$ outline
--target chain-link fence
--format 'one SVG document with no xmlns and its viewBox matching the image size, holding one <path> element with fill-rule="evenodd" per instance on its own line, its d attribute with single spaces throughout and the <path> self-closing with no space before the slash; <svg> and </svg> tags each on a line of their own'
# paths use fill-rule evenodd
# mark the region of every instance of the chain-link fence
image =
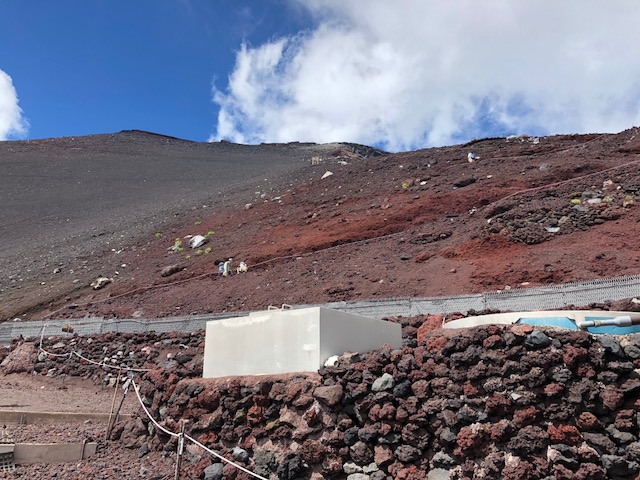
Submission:
<svg viewBox="0 0 640 480">
<path fill-rule="evenodd" d="M 472 295 L 426 298 L 403 298 L 360 301 L 336 302 L 318 305 L 314 305 L 378 319 L 394 316 L 403 316 L 407 317 L 423 314 L 443 314 L 473 310 L 496 309 L 502 311 L 515 311 L 563 309 L 571 305 L 584 306 L 597 302 L 615 301 L 640 296 L 640 275 L 636 275 L 532 288 L 505 290 Z M 38 337 L 46 325 L 45 336 L 78 334 L 85 335 L 113 332 L 189 332 L 204 329 L 206 322 L 219 319 L 247 315 L 249 312 L 229 312 L 221 314 L 197 315 L 151 319 L 105 319 L 98 317 L 59 320 L 8 322 L 0 324 L 0 343 L 7 344 L 13 338 L 20 337 Z M 300 305 L 292 308 L 303 308 L 311 305 Z"/>
</svg>

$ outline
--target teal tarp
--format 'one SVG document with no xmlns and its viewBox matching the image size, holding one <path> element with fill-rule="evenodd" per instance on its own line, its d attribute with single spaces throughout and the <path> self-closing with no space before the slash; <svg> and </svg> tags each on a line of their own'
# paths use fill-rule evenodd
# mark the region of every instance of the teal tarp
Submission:
<svg viewBox="0 0 640 480">
<path fill-rule="evenodd" d="M 575 322 L 567 317 L 545 317 L 541 318 L 535 317 L 520 317 L 516 323 L 519 323 L 531 325 L 536 325 L 551 326 L 565 328 L 573 330 L 578 330 Z"/>
</svg>

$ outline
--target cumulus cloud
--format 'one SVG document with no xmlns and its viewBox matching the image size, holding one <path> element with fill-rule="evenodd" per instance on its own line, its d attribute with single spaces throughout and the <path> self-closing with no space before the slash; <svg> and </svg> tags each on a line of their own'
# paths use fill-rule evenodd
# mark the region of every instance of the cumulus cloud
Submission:
<svg viewBox="0 0 640 480">
<path fill-rule="evenodd" d="M 220 107 L 216 128 L 210 140 L 225 139 L 241 143 L 304 141 L 349 141 L 375 145 L 394 151 L 451 144 L 483 137 L 525 133 L 539 135 L 560 133 L 615 132 L 640 124 L 640 33 L 636 0 L 621 0 L 613 6 L 597 0 L 584 0 L 515 2 L 507 0 L 414 1 L 360 0 L 297 0 L 316 19 L 315 29 L 255 46 L 242 45 L 237 54 L 235 67 L 224 89 L 214 88 L 213 100 Z"/>
<path fill-rule="evenodd" d="M 19 138 L 26 135 L 28 125 L 26 120 L 22 115 L 22 111 L 18 105 L 18 97 L 11 78 L 11 77 L 0 69 L 0 140 L 6 140 L 10 138 Z"/>
</svg>

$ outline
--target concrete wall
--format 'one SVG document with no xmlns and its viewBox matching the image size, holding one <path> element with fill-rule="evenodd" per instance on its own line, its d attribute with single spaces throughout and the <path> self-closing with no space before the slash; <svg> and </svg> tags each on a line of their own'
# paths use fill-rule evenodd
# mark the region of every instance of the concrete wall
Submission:
<svg viewBox="0 0 640 480">
<path fill-rule="evenodd" d="M 321 317 L 320 328 L 321 332 L 320 355 L 319 361 L 321 366 L 330 357 L 334 355 L 340 355 L 346 352 L 363 352 L 378 348 L 388 343 L 392 348 L 401 348 L 402 344 L 401 331 L 401 325 L 399 324 L 358 315 L 327 309 L 320 307 Z"/>
<path fill-rule="evenodd" d="M 15 410 L 0 410 L 0 424 L 11 423 L 15 423 L 24 425 L 29 424 L 48 424 L 71 423 L 82 423 L 88 421 L 107 424 L 110 416 L 109 414 L 95 413 L 54 412 L 42 412 Z M 119 414 L 116 420 L 128 420 L 132 416 L 129 414 Z"/>
<path fill-rule="evenodd" d="M 207 322 L 206 331 L 203 378 L 212 378 L 236 375 L 251 375 L 317 371 L 330 356 L 342 354 L 347 351 L 367 351 L 388 344 L 395 348 L 401 347 L 401 325 L 319 307 L 292 310 L 271 310 L 252 313 L 248 316 Z"/>
<path fill-rule="evenodd" d="M 13 452 L 14 464 L 56 463 L 79 461 L 95 455 L 97 448 L 97 444 L 93 442 L 88 443 L 70 444 L 15 444 Z"/>
</svg>

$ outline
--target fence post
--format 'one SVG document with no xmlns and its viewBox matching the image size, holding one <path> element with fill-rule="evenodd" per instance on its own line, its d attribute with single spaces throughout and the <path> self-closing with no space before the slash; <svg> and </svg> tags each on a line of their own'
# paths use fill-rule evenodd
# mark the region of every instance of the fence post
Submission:
<svg viewBox="0 0 640 480">
<path fill-rule="evenodd" d="M 183 454 L 184 448 L 184 438 L 186 421 L 182 419 L 181 430 L 178 438 L 177 455 L 177 459 L 174 480 L 179 480 L 180 476 L 180 472 Z"/>
<path fill-rule="evenodd" d="M 113 398 L 108 420 L 106 434 L 106 439 L 108 442 L 111 431 L 113 414 L 117 395 L 120 382 L 121 374 L 122 370 L 118 370 L 118 373 L 116 383 L 114 390 Z"/>
</svg>

